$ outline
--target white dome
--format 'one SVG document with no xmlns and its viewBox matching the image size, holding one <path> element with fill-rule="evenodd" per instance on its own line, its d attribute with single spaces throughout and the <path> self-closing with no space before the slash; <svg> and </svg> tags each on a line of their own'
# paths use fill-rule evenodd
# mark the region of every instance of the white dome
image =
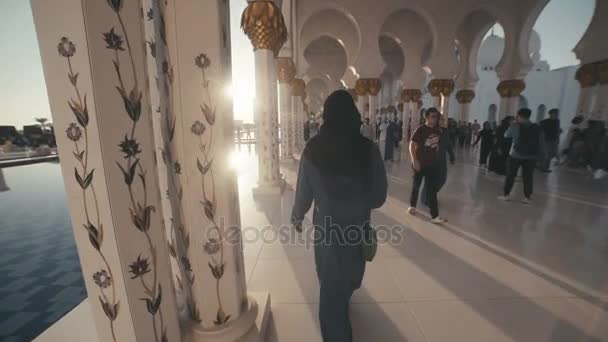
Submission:
<svg viewBox="0 0 608 342">
<path fill-rule="evenodd" d="M 488 68 L 492 69 L 496 67 L 502 57 L 505 43 L 503 38 L 495 35 L 490 35 L 483 41 L 481 45 L 479 50 L 478 61 L 479 66 L 483 68 Z"/>
</svg>

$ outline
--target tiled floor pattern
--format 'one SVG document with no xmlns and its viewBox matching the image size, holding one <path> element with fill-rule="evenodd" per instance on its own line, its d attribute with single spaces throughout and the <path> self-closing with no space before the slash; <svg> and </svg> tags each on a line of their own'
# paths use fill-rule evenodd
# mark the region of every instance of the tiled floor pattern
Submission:
<svg viewBox="0 0 608 342">
<path fill-rule="evenodd" d="M 85 289 L 66 204 L 62 180 L 58 163 L 48 163 L 10 168 L 3 170 L 7 182 L 11 190 L 0 194 L 0 342 L 23 342 L 30 341 L 76 306 L 86 297 Z"/>
</svg>

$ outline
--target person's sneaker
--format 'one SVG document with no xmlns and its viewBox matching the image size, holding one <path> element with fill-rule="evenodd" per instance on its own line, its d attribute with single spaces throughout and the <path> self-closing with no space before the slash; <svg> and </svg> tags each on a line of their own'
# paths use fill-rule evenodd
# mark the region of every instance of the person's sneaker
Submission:
<svg viewBox="0 0 608 342">
<path fill-rule="evenodd" d="M 522 198 L 522 203 L 529 205 L 532 203 L 530 198 L 526 197 L 525 196 L 523 200 Z"/>
<path fill-rule="evenodd" d="M 415 207 L 409 207 L 407 211 L 409 213 L 407 214 L 414 215 L 418 212 L 417 211 Z"/>
<path fill-rule="evenodd" d="M 439 216 L 432 219 L 432 223 L 437 224 L 439 225 L 444 224 L 448 222 L 447 219 L 445 219 Z"/>
<path fill-rule="evenodd" d="M 499 196 L 498 199 L 506 202 L 512 201 L 512 197 L 509 195 L 501 195 L 503 196 Z"/>
</svg>

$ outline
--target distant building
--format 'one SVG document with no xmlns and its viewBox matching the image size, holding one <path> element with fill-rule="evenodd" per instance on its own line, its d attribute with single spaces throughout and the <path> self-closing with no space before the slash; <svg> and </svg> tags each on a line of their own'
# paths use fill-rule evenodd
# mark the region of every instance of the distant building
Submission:
<svg viewBox="0 0 608 342">
<path fill-rule="evenodd" d="M 560 108 L 560 117 L 564 131 L 569 125 L 571 120 L 575 115 L 580 86 L 575 79 L 575 74 L 578 66 L 574 65 L 552 70 L 546 60 L 542 60 L 540 55 L 541 41 L 539 34 L 533 31 L 529 45 L 530 56 L 535 64 L 525 78 L 526 87 L 520 98 L 520 107 L 526 107 L 531 109 L 533 114 L 531 119 L 537 122 L 545 118 L 551 108 Z M 496 89 L 499 81 L 495 68 L 502 56 L 504 48 L 504 38 L 491 34 L 481 44 L 478 56 L 477 69 L 479 79 L 475 91 L 476 95 L 471 104 L 471 121 L 476 119 L 480 122 L 488 121 L 492 122 L 496 120 L 500 99 Z M 459 108 L 455 96 L 451 96 L 450 108 Z"/>
<path fill-rule="evenodd" d="M 18 136 L 19 135 L 15 127 L 13 126 L 0 126 L 0 144 L 4 142 L 4 141 L 11 140 Z"/>
</svg>

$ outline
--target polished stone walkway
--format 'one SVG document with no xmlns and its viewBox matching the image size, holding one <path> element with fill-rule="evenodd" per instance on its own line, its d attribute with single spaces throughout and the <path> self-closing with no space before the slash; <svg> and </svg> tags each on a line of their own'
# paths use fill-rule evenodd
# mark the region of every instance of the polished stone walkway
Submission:
<svg viewBox="0 0 608 342">
<path fill-rule="evenodd" d="M 442 212 L 451 222 L 441 228 L 431 224 L 422 207 L 419 216 L 413 217 L 406 214 L 411 175 L 407 161 L 387 164 L 390 181 L 388 202 L 372 215 L 376 228 L 400 230 L 402 239 L 380 245 L 378 257 L 368 264 L 362 288 L 355 293 L 351 310 L 356 342 L 438 341 L 497 342 L 503 341 L 534 342 L 559 341 L 608 341 L 608 181 L 598 182 L 583 173 L 561 170 L 549 175 L 536 174 L 536 192 L 531 206 L 516 201 L 508 203 L 497 201 L 503 180 L 475 167 L 473 153 L 460 151 L 458 164 L 450 168 L 448 182 L 439 197 Z M 295 234 L 287 224 L 293 200 L 293 191 L 288 187 L 282 196 L 253 198 L 251 192 L 256 180 L 256 161 L 251 147 L 243 146 L 233 160 L 239 174 L 240 201 L 245 242 L 245 259 L 249 291 L 270 291 L 272 303 L 272 319 L 267 342 L 321 342 L 317 316 L 319 291 L 311 250 L 306 235 Z M 37 342 L 78 341 L 68 327 L 93 325 L 85 304 L 79 307 Z M 293 184 L 297 176 L 297 161 L 283 161 L 282 171 L 289 184 Z M 521 192 L 521 183 L 517 183 L 515 191 Z"/>
<path fill-rule="evenodd" d="M 517 202 L 505 203 L 497 200 L 503 180 L 476 167 L 472 152 L 459 152 L 459 162 L 449 170 L 449 181 L 439 196 L 442 214 L 451 222 L 442 228 L 431 224 L 422 207 L 421 215 L 412 218 L 406 212 L 412 173 L 407 161 L 387 164 L 390 181 L 388 202 L 373 214 L 375 227 L 395 227 L 402 230 L 403 241 L 381 245 L 377 259 L 368 264 L 362 288 L 355 293 L 351 310 L 356 341 L 566 341 L 608 341 L 608 183 L 595 181 L 580 173 L 561 170 L 550 175 L 536 174 L 536 193 L 532 206 Z M 249 290 L 254 291 L 271 291 L 273 319 L 268 341 L 321 341 L 317 319 L 318 289 L 312 253 L 304 240 L 294 244 L 282 238 L 275 242 L 267 227 L 266 241 L 248 242 L 245 253 Z M 239 162 L 242 221 L 245 225 L 261 227 L 269 224 L 284 237 L 293 199 L 293 190 L 288 188 L 282 196 L 253 199 L 249 190 L 255 181 L 255 165 L 253 156 L 241 152 Z M 286 161 L 282 165 L 282 172 L 292 186 L 297 176 L 297 162 Z M 517 183 L 515 190 L 521 192 L 521 183 Z M 257 235 L 248 229 L 251 240 Z"/>
</svg>

